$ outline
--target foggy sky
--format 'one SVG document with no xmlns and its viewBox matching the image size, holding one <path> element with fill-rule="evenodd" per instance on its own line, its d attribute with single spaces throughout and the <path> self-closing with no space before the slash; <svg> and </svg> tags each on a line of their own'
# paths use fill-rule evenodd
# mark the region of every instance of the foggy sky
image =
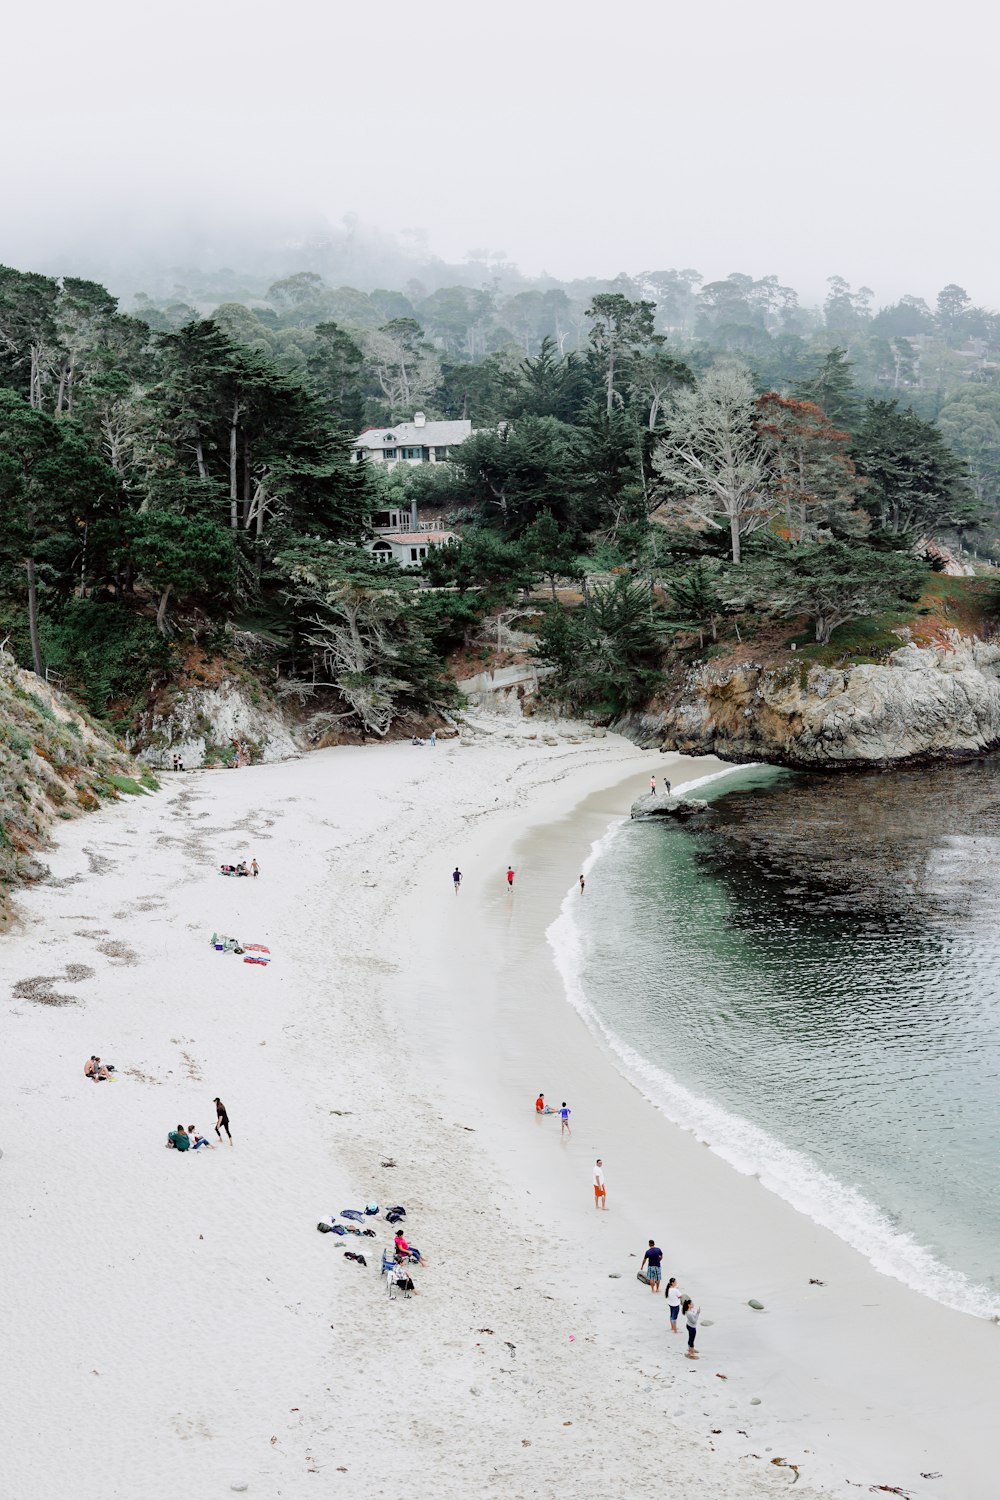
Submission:
<svg viewBox="0 0 1000 1500">
<path fill-rule="evenodd" d="M 110 265 L 132 252 L 190 254 L 203 265 L 238 264 L 255 240 L 350 214 L 454 261 L 482 248 L 504 252 L 527 272 L 569 277 L 693 265 L 710 280 L 736 270 L 777 275 L 809 301 L 821 300 L 830 273 L 874 287 L 877 304 L 910 292 L 931 299 L 944 283 L 956 280 L 984 305 L 1000 306 L 996 192 L 994 74 L 998 25 L 987 5 L 844 0 L 838 6 L 693 0 L 504 0 L 488 6 L 448 0 L 348 4 L 343 0 L 177 0 L 158 6 L 115 0 L 50 0 L 43 6 L 4 7 L 0 177 L 0 262 L 70 271 L 96 254 Z"/>
</svg>

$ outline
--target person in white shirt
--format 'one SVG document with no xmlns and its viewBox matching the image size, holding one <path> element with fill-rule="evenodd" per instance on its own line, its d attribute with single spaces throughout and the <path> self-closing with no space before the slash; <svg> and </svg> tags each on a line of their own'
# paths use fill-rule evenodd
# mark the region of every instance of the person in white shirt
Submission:
<svg viewBox="0 0 1000 1500">
<path fill-rule="evenodd" d="M 594 1171 L 594 1182 L 595 1208 L 606 1209 L 606 1190 L 603 1171 L 603 1164 L 601 1159 L 597 1159 Z"/>
</svg>

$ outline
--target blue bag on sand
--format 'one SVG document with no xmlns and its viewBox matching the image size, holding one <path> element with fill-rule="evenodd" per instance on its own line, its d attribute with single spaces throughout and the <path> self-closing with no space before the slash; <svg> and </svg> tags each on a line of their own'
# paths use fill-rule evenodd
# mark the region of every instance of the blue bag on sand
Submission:
<svg viewBox="0 0 1000 1500">
<path fill-rule="evenodd" d="M 365 1210 L 365 1214 L 370 1216 L 379 1213 L 379 1205 L 375 1203 L 367 1203 Z"/>
</svg>

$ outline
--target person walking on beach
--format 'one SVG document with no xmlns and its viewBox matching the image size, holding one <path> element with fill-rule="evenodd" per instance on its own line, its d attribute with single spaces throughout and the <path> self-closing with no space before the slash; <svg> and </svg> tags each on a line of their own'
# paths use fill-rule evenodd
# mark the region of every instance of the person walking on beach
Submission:
<svg viewBox="0 0 1000 1500">
<path fill-rule="evenodd" d="M 214 1100 L 217 1113 L 217 1120 L 215 1128 L 215 1132 L 221 1141 L 221 1130 L 224 1129 L 231 1145 L 232 1141 L 229 1119 L 226 1107 L 217 1096 Z"/>
<path fill-rule="evenodd" d="M 456 895 L 458 894 L 460 885 L 462 880 L 462 873 L 456 865 L 452 875 L 454 890 Z"/>
<path fill-rule="evenodd" d="M 695 1308 L 691 1299 L 687 1296 L 683 1301 L 681 1309 L 685 1316 L 686 1329 L 688 1342 L 688 1348 L 685 1356 L 690 1359 L 696 1359 L 700 1357 L 695 1351 L 694 1347 L 701 1310 L 700 1306 Z"/>
<path fill-rule="evenodd" d="M 582 873 L 579 877 L 579 885 L 581 897 L 584 893 L 585 889 L 585 877 Z"/>
<path fill-rule="evenodd" d="M 253 877 L 256 878 L 259 874 L 259 868 L 258 863 L 255 858 L 252 859 L 250 868 Z"/>
<path fill-rule="evenodd" d="M 509 889 L 512 889 L 514 881 L 514 871 L 512 867 L 508 866 L 506 874 L 506 878 Z"/>
<path fill-rule="evenodd" d="M 654 1241 L 650 1238 L 640 1271 L 645 1270 L 647 1280 L 651 1290 L 654 1294 L 658 1291 L 661 1278 L 661 1266 L 663 1251 L 656 1246 Z"/>
<path fill-rule="evenodd" d="M 654 774 L 650 781 L 650 791 L 651 795 L 656 795 L 656 779 Z"/>
<path fill-rule="evenodd" d="M 671 782 L 665 778 L 665 790 L 668 797 L 671 793 Z"/>
<path fill-rule="evenodd" d="M 664 1294 L 668 1304 L 671 1332 L 677 1334 L 677 1325 L 680 1309 L 680 1293 L 675 1277 L 671 1277 L 668 1281 Z"/>
<path fill-rule="evenodd" d="M 561 1135 L 568 1133 L 572 1134 L 569 1122 L 569 1117 L 572 1112 L 564 1100 L 558 1112 L 561 1119 Z"/>
<path fill-rule="evenodd" d="M 594 1171 L 594 1183 L 595 1207 L 606 1211 L 606 1189 L 603 1171 L 603 1164 L 601 1159 L 597 1159 Z"/>
<path fill-rule="evenodd" d="M 431 747 L 435 747 L 437 743 L 436 729 L 433 729 L 430 734 L 428 743 Z"/>
</svg>

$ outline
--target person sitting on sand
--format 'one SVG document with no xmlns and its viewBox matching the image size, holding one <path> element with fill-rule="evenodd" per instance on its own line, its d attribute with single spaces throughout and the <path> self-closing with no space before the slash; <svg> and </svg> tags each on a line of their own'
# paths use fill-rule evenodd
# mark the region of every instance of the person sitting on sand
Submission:
<svg viewBox="0 0 1000 1500">
<path fill-rule="evenodd" d="M 544 1094 L 540 1092 L 535 1102 L 535 1109 L 537 1114 L 541 1114 L 545 1113 L 546 1109 L 544 1098 Z"/>
<path fill-rule="evenodd" d="M 97 1081 L 106 1081 L 109 1077 L 109 1071 L 107 1066 L 103 1064 L 98 1056 L 92 1055 L 85 1065 L 85 1075 Z"/>
<path fill-rule="evenodd" d="M 242 876 L 249 877 L 249 871 L 245 861 L 240 861 L 236 867 L 236 872 L 237 876 Z"/>
<path fill-rule="evenodd" d="M 423 1264 L 423 1259 L 421 1253 L 407 1242 L 401 1230 L 397 1230 L 394 1243 L 397 1259 L 404 1261 L 411 1260 L 418 1264 Z"/>
<path fill-rule="evenodd" d="M 195 1126 L 192 1124 L 188 1126 L 188 1133 L 191 1143 L 191 1149 L 196 1150 L 202 1147 L 206 1147 L 211 1150 L 215 1148 L 205 1137 L 198 1135 Z"/>
<path fill-rule="evenodd" d="M 185 1152 L 189 1150 L 191 1145 L 190 1137 L 186 1133 L 182 1124 L 178 1124 L 176 1131 L 168 1132 L 167 1146 Z"/>
</svg>

